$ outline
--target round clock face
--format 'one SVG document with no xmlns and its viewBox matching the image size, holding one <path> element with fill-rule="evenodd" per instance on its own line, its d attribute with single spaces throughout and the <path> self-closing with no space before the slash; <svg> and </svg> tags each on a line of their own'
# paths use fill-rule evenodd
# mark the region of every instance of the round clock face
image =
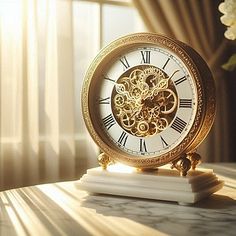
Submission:
<svg viewBox="0 0 236 236">
<path fill-rule="evenodd" d="M 114 60 L 104 72 L 104 75 L 97 80 L 96 91 L 93 103 L 96 104 L 97 116 L 104 131 L 114 145 L 126 153 L 137 156 L 158 156 L 167 152 L 172 149 L 181 142 L 188 132 L 193 123 L 196 112 L 197 101 L 196 88 L 195 84 L 190 74 L 180 58 L 169 51 L 165 49 L 148 45 L 144 45 L 141 47 L 136 47 L 131 50 L 113 59 Z"/>
<path fill-rule="evenodd" d="M 166 156 L 175 158 L 175 154 L 187 148 L 182 142 L 188 138 L 189 133 L 193 133 L 192 128 L 196 120 L 196 116 L 199 112 L 199 93 L 195 78 L 183 59 L 180 54 L 174 52 L 171 49 L 160 44 L 155 44 L 147 42 L 131 43 L 128 47 L 115 47 L 115 50 L 110 49 L 105 55 L 98 58 L 89 70 L 85 84 L 84 96 L 85 100 L 84 111 L 86 124 L 92 136 L 102 150 L 117 159 L 125 160 L 140 159 L 144 160 Z M 187 139 L 187 144 L 192 143 L 191 139 Z"/>
</svg>

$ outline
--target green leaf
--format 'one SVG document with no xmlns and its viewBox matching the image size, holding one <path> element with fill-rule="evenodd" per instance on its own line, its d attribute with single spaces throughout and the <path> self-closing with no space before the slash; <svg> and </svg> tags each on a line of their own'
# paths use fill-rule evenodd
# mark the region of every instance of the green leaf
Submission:
<svg viewBox="0 0 236 236">
<path fill-rule="evenodd" d="M 228 71 L 232 71 L 236 69 L 236 53 L 232 55 L 226 63 L 222 65 L 222 68 Z"/>
</svg>

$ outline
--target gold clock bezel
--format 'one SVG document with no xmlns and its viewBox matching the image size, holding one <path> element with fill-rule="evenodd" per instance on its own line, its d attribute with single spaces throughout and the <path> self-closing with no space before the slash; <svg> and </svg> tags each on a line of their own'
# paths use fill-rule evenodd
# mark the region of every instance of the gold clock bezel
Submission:
<svg viewBox="0 0 236 236">
<path fill-rule="evenodd" d="M 174 161 L 182 154 L 192 152 L 204 139 L 210 130 L 214 121 L 216 108 L 215 89 L 214 81 L 210 71 L 207 65 L 201 57 L 192 48 L 185 44 L 169 37 L 153 33 L 135 33 L 116 40 L 100 51 L 99 53 L 90 66 L 86 74 L 82 90 L 82 112 L 86 126 L 91 136 L 100 149 L 112 159 L 127 165 L 140 168 L 153 167 L 157 167 Z M 125 51 L 144 44 L 148 44 L 164 48 L 172 52 L 180 58 L 189 71 L 197 89 L 197 110 L 193 124 L 189 131 L 182 141 L 178 145 L 168 152 L 160 156 L 152 157 L 143 156 L 143 157 L 130 155 L 116 148 L 115 145 L 104 138 L 102 128 L 92 120 L 93 112 L 90 108 L 90 97 L 94 96 L 90 92 L 90 87 L 94 79 L 96 79 L 102 75 L 102 71 L 111 60 Z"/>
</svg>

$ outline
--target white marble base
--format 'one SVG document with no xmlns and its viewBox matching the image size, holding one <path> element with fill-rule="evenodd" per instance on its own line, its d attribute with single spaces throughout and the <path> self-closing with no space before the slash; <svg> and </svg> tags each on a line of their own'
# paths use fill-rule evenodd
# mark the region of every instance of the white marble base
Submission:
<svg viewBox="0 0 236 236">
<path fill-rule="evenodd" d="M 189 171 L 187 177 L 180 177 L 178 171 L 169 169 L 169 167 L 160 168 L 156 171 L 150 172 L 138 172 L 136 169 L 116 164 L 108 168 L 108 170 L 102 170 L 100 167 L 87 170 L 87 173 L 75 184 L 81 189 L 93 193 L 98 193 L 114 195 L 134 197 L 159 200 L 172 201 L 177 202 L 180 204 L 192 204 L 206 197 L 219 190 L 223 187 L 223 181 L 219 181 L 218 179 L 211 169 L 200 169 L 193 171 Z"/>
</svg>

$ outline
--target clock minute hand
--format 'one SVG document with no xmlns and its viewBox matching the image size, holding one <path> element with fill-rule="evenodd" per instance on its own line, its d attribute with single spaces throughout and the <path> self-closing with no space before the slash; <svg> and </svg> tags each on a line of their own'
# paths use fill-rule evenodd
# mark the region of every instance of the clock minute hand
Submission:
<svg viewBox="0 0 236 236">
<path fill-rule="evenodd" d="M 155 87 L 148 96 L 145 97 L 150 97 L 154 95 L 157 95 L 158 94 L 160 90 L 167 89 L 168 87 L 168 83 L 170 79 L 172 79 L 173 76 L 178 72 L 179 72 L 179 70 L 175 70 L 170 77 L 164 78 L 166 79 L 161 79 Z"/>
<path fill-rule="evenodd" d="M 157 87 L 158 90 L 163 89 L 167 89 L 168 87 L 168 83 L 170 79 L 172 79 L 173 76 L 178 72 L 179 72 L 179 70 L 175 70 L 172 74 L 171 76 L 166 79 L 163 79 L 158 82 Z"/>
</svg>

